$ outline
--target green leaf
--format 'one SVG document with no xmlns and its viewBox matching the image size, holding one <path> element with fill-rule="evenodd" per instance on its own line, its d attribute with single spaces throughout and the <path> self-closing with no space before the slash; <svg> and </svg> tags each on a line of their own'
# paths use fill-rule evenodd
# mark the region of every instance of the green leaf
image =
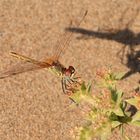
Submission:
<svg viewBox="0 0 140 140">
<path fill-rule="evenodd" d="M 109 120 L 112 121 L 118 121 L 118 116 L 113 112 L 112 111 L 109 117 Z"/>
<path fill-rule="evenodd" d="M 125 73 L 126 72 L 121 72 L 119 73 L 114 73 L 115 80 L 120 80 L 124 77 Z"/>
<path fill-rule="evenodd" d="M 123 101 L 122 102 L 120 105 L 123 111 L 125 111 L 126 114 L 125 108 L 126 110 L 127 104 L 127 102 Z"/>
<path fill-rule="evenodd" d="M 74 102 L 78 104 L 82 101 L 85 101 L 92 104 L 95 104 L 95 101 L 93 99 L 91 93 L 90 95 L 88 91 L 90 91 L 91 85 L 90 84 L 86 86 L 84 82 L 83 82 L 80 89 L 70 96 L 70 97 Z"/>
<path fill-rule="evenodd" d="M 85 92 L 87 88 L 86 87 L 85 83 L 83 82 L 81 86 L 81 91 L 84 92 Z"/>
<path fill-rule="evenodd" d="M 89 120 L 94 121 L 95 121 L 95 120 L 98 115 L 98 109 L 94 107 L 92 110 L 92 111 L 89 112 L 88 116 Z"/>
<path fill-rule="evenodd" d="M 121 122 L 117 121 L 113 121 L 111 122 L 112 128 L 115 128 L 122 124 Z"/>
<path fill-rule="evenodd" d="M 125 100 L 126 102 L 132 105 L 137 106 L 138 102 L 139 101 L 135 98 L 132 98 Z"/>
<path fill-rule="evenodd" d="M 124 138 L 126 140 L 133 140 L 131 138 L 125 135 Z"/>
<path fill-rule="evenodd" d="M 116 92 L 117 96 L 117 104 L 119 105 L 122 101 L 123 92 L 120 90 Z"/>
<path fill-rule="evenodd" d="M 77 104 L 79 104 L 81 102 L 82 98 L 81 97 L 81 92 L 83 91 L 78 91 L 69 97 Z"/>
<path fill-rule="evenodd" d="M 129 117 L 131 117 L 132 113 L 131 111 L 125 111 L 125 115 Z"/>
<path fill-rule="evenodd" d="M 136 121 L 140 121 L 140 111 L 136 111 L 138 112 L 133 116 L 132 122 Z"/>
<path fill-rule="evenodd" d="M 78 140 L 92 140 L 92 129 L 89 127 L 83 127 L 80 134 L 80 139 Z"/>
<path fill-rule="evenodd" d="M 124 134 L 124 130 L 123 125 L 120 125 L 120 129 L 119 127 L 121 135 L 123 138 Z"/>
<path fill-rule="evenodd" d="M 117 98 L 116 89 L 115 89 L 111 87 L 109 89 L 111 93 L 111 98 L 116 104 Z"/>
<path fill-rule="evenodd" d="M 124 113 L 120 107 L 118 107 L 112 111 L 118 116 L 124 116 Z"/>
<path fill-rule="evenodd" d="M 89 82 L 87 86 L 87 93 L 90 93 L 91 91 L 91 82 Z"/>
<path fill-rule="evenodd" d="M 140 121 L 133 121 L 135 122 L 130 122 L 129 124 L 140 127 Z"/>
<path fill-rule="evenodd" d="M 115 80 L 115 76 L 114 73 L 109 73 L 106 78 L 107 80 L 111 80 L 111 81 Z"/>
</svg>

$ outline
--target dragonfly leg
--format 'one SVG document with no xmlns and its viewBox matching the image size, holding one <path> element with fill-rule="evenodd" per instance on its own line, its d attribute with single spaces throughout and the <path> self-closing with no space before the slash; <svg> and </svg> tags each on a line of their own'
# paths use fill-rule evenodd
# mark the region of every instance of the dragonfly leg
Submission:
<svg viewBox="0 0 140 140">
<path fill-rule="evenodd" d="M 71 78 L 67 78 L 67 80 L 65 80 L 69 83 L 67 84 L 72 84 L 74 82 Z"/>
<path fill-rule="evenodd" d="M 70 88 L 69 90 L 67 86 L 68 86 L 66 83 L 66 82 L 71 80 L 67 80 L 64 78 L 62 78 L 62 88 L 64 93 L 67 94 L 68 94 L 69 91 L 70 93 Z M 78 104 L 69 96 L 69 98 L 71 101 L 71 102 L 76 104 L 77 106 Z"/>
<path fill-rule="evenodd" d="M 72 86 L 73 82 L 71 81 L 72 80 L 65 77 L 63 77 L 61 81 L 62 87 L 62 89 L 65 95 L 66 94 L 69 95 L 67 94 L 73 93 L 73 87 Z"/>
<path fill-rule="evenodd" d="M 66 79 L 64 78 L 62 78 L 61 82 L 63 93 L 66 94 Z"/>
<path fill-rule="evenodd" d="M 70 99 L 72 103 L 75 103 L 78 107 L 78 103 L 76 103 L 70 96 L 69 99 Z"/>
<path fill-rule="evenodd" d="M 81 77 L 76 77 L 76 73 L 75 73 L 71 76 L 70 80 L 71 78 L 71 82 L 72 81 L 76 83 L 79 83 L 79 81 Z"/>
</svg>

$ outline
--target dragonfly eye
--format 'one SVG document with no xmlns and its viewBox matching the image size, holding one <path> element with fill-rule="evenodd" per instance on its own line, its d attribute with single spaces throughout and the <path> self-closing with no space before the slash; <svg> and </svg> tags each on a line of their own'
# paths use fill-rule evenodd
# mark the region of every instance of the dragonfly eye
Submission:
<svg viewBox="0 0 140 140">
<path fill-rule="evenodd" d="M 69 66 L 69 68 L 68 68 L 71 72 L 72 75 L 75 71 L 75 70 L 73 66 Z"/>
</svg>

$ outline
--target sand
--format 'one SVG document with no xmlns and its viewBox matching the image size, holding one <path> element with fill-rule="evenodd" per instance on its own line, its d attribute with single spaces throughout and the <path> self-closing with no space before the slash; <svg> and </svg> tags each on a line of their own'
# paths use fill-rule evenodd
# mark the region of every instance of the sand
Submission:
<svg viewBox="0 0 140 140">
<path fill-rule="evenodd" d="M 88 10 L 88 13 L 85 19 L 80 26 L 80 30 L 75 30 L 72 40 L 60 58 L 60 62 L 67 67 L 70 65 L 74 66 L 76 70 L 82 77 L 86 81 L 94 81 L 95 73 L 98 68 L 111 66 L 113 70 L 119 72 L 119 71 L 126 72 L 134 69 L 128 62 L 128 56 L 126 53 L 132 54 L 131 49 L 132 47 L 139 51 L 140 49 L 140 45 L 138 35 L 140 31 L 140 13 L 137 14 L 140 3 L 138 0 L 103 0 L 71 0 L 69 1 L 63 0 L 2 0 L 0 2 L 0 70 L 5 71 L 13 66 L 20 67 L 20 61 L 10 56 L 8 52 L 14 51 L 38 60 L 47 58 L 51 56 L 57 48 L 56 44 L 58 39 L 60 39 L 66 28 L 68 28 L 71 21 L 76 21 L 80 19 L 83 11 Z M 0 80 L 0 140 L 73 140 L 73 130 L 77 127 L 82 125 L 83 122 L 79 107 L 71 108 L 70 105 L 71 103 L 67 96 L 64 95 L 61 88 L 61 79 L 49 72 L 45 68 L 37 71 L 33 71 L 6 78 Z M 129 93 L 133 88 L 138 85 L 140 78 L 137 68 L 134 72 L 121 82 L 121 87 Z M 127 127 L 127 133 L 135 140 L 140 140 L 140 129 L 135 127 Z M 119 134 L 114 134 L 111 139 L 116 140 L 120 139 Z M 120 57 L 122 52 L 125 52 L 123 59 L 125 63 L 122 63 Z"/>
</svg>

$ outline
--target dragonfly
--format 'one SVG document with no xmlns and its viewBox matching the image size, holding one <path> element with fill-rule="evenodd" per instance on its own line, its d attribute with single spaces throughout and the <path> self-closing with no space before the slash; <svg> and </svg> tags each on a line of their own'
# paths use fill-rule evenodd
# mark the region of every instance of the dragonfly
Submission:
<svg viewBox="0 0 140 140">
<path fill-rule="evenodd" d="M 53 56 L 49 58 L 46 59 L 46 58 L 40 61 L 41 60 L 36 60 L 32 58 L 26 56 L 15 52 L 10 52 L 10 55 L 18 59 L 22 60 L 23 64 L 18 64 L 10 68 L 6 71 L 0 73 L 0 79 L 3 79 L 10 76 L 15 75 L 29 71 L 39 70 L 40 69 L 47 68 L 57 75 L 57 76 L 61 77 L 61 82 L 63 93 L 69 95 L 74 92 L 75 87 L 79 84 L 79 81 L 80 77 L 76 77 L 75 75 L 76 75 L 75 69 L 72 65 L 67 68 L 59 62 L 59 59 L 62 54 L 66 49 L 71 40 L 73 34 L 74 33 L 65 31 L 62 38 L 61 39 L 57 41 L 56 45 L 54 46 L 55 50 L 55 52 Z M 87 11 L 84 11 L 84 13 L 80 19 L 79 21 L 75 21 L 75 24 L 78 28 L 82 22 L 85 18 L 87 14 Z"/>
</svg>

